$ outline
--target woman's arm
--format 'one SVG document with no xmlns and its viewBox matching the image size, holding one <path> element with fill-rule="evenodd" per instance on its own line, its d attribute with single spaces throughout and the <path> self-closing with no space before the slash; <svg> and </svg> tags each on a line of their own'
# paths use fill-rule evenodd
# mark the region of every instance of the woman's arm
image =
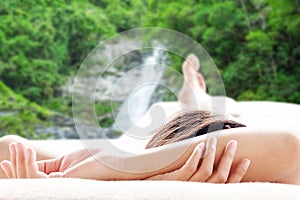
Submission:
<svg viewBox="0 0 300 200">
<path fill-rule="evenodd" d="M 5 172 L 8 178 L 42 178 L 61 177 L 84 178 L 103 180 L 112 180 L 137 179 L 136 174 L 129 175 L 123 172 L 116 172 L 113 168 L 108 168 L 101 162 L 94 157 L 90 157 L 89 151 L 78 151 L 65 156 L 49 160 L 36 162 L 36 152 L 30 147 L 26 147 L 20 143 L 14 143 L 10 145 L 10 161 L 5 161 L 1 162 L 1 166 Z M 204 142 L 199 143 L 183 166 L 176 170 L 148 177 L 147 180 L 172 180 L 191 181 L 217 183 L 238 183 L 242 179 L 248 168 L 249 164 L 249 160 L 245 159 L 230 173 L 232 163 L 237 147 L 237 141 L 230 141 L 226 146 L 219 165 L 215 171 L 213 168 L 216 149 L 214 144 L 217 139 L 213 138 L 214 143 L 206 143 L 214 148 L 204 158 L 203 157 L 207 149 Z M 145 175 L 139 174 L 140 177 Z"/>
<path fill-rule="evenodd" d="M 300 164 L 300 138 L 288 131 L 278 130 L 261 130 L 246 128 L 239 129 L 231 129 L 223 131 L 218 140 L 218 144 L 221 145 L 217 148 L 216 161 L 216 165 L 218 162 L 222 146 L 224 146 L 228 140 L 234 139 L 238 141 L 240 147 L 237 151 L 233 165 L 234 167 L 238 161 L 246 156 L 251 160 L 251 165 L 247 173 L 244 177 L 242 181 L 253 181 L 291 183 L 291 179 L 286 179 L 287 176 L 294 173 Z M 300 179 L 298 175 L 297 179 Z"/>
<path fill-rule="evenodd" d="M 113 155 L 109 152 L 102 151 L 98 154 L 97 161 L 94 157 L 90 157 L 65 171 L 63 176 L 68 177 L 89 178 L 93 179 L 97 175 L 96 179 L 106 180 L 133 179 L 144 179 L 154 175 L 166 173 L 180 169 L 188 159 L 197 145 L 211 136 L 218 136 L 218 140 L 215 159 L 215 168 L 219 163 L 226 145 L 231 140 L 235 140 L 240 144 L 233 162 L 233 170 L 241 162 L 243 158 L 247 158 L 251 160 L 251 164 L 249 169 L 242 181 L 260 181 L 289 183 L 296 183 L 295 180 L 300 180 L 296 172 L 299 165 L 300 146 L 299 138 L 292 134 L 284 131 L 260 130 L 245 128 L 238 128 L 236 129 L 229 129 L 216 132 L 172 144 L 146 150 L 140 155 L 121 155 L 119 154 Z M 213 145 L 208 144 L 210 147 L 205 150 L 205 155 L 209 154 Z M 205 164 L 202 158 L 201 165 Z M 208 143 L 213 142 L 209 139 Z"/>
<path fill-rule="evenodd" d="M 134 156 L 124 156 L 123 158 L 110 163 L 115 165 L 122 166 L 121 171 L 133 172 L 137 172 L 137 176 L 150 176 L 157 173 L 162 173 L 177 169 L 182 166 L 197 144 L 207 139 L 207 137 L 213 136 L 217 136 L 218 140 L 215 161 L 215 166 L 217 166 L 220 160 L 223 150 L 228 142 L 231 140 L 236 140 L 240 144 L 233 162 L 233 170 L 243 158 L 247 158 L 251 160 L 251 165 L 248 171 L 242 181 L 252 181 L 275 182 L 290 183 L 291 180 L 286 178 L 296 171 L 300 163 L 300 142 L 298 137 L 291 133 L 286 131 L 272 130 L 261 130 L 246 128 L 238 128 L 233 129 L 224 130 L 212 133 L 172 144 L 159 147 L 147 150 L 146 149 L 142 155 Z M 122 165 L 117 164 L 122 163 Z"/>
</svg>

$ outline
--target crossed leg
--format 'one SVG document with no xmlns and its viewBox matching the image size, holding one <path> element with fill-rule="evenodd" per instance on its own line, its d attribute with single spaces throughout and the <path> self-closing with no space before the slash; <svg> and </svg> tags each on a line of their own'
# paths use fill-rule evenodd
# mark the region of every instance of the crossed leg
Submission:
<svg viewBox="0 0 300 200">
<path fill-rule="evenodd" d="M 185 109 L 192 109 L 211 110 L 212 108 L 212 101 L 211 96 L 209 96 L 206 92 L 206 84 L 203 75 L 199 72 L 200 66 L 200 62 L 198 58 L 193 54 L 189 54 L 187 58 L 183 63 L 182 66 L 182 70 L 184 77 L 184 82 L 181 90 L 179 94 L 178 101 L 183 105 Z"/>
<path fill-rule="evenodd" d="M 212 112 L 218 114 L 224 115 L 228 118 L 234 119 L 237 121 L 243 120 L 240 115 L 239 111 L 235 104 L 235 100 L 225 96 L 211 96 L 205 92 L 207 89 L 205 80 L 203 76 L 199 71 L 200 67 L 200 62 L 194 54 L 190 54 L 187 58 L 182 65 L 182 70 L 184 77 L 184 82 L 178 97 L 178 100 L 181 105 L 181 110 L 204 110 Z"/>
</svg>

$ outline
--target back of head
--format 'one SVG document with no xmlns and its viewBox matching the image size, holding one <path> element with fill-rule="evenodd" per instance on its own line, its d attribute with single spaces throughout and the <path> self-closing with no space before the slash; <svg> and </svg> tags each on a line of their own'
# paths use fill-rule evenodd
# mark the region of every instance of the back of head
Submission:
<svg viewBox="0 0 300 200">
<path fill-rule="evenodd" d="M 178 114 L 170 121 L 163 126 L 153 137 L 146 146 L 147 150 L 149 148 L 157 147 L 163 145 L 172 143 L 186 139 L 194 137 L 208 133 L 224 129 L 243 127 L 247 127 L 245 125 L 235 121 L 226 119 L 225 116 L 215 115 L 207 111 L 195 110 L 197 111 L 190 111 L 182 112 Z"/>
</svg>

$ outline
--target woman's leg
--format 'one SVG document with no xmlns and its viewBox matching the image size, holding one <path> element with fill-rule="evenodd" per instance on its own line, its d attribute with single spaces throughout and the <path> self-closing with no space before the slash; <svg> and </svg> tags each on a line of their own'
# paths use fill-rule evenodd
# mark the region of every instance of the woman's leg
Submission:
<svg viewBox="0 0 300 200">
<path fill-rule="evenodd" d="M 216 113 L 217 114 L 225 115 L 229 118 L 239 121 L 241 120 L 239 110 L 234 106 L 235 101 L 232 99 L 225 96 L 215 96 L 213 97 L 206 93 L 206 85 L 205 80 L 203 76 L 199 71 L 200 67 L 200 62 L 195 55 L 191 54 L 187 58 L 182 65 L 182 69 L 184 77 L 184 82 L 181 90 L 179 94 L 178 100 L 182 109 L 193 110 L 197 109 L 200 110 L 204 110 Z"/>
<path fill-rule="evenodd" d="M 47 152 L 41 148 L 36 146 L 36 145 L 31 144 L 30 141 L 19 136 L 13 135 L 6 135 L 8 136 L 1 137 L 0 140 L 0 162 L 4 160 L 6 160 L 10 159 L 9 145 L 12 143 L 19 142 L 23 143 L 23 144 L 31 146 L 36 150 L 37 154 L 37 160 L 41 160 L 53 158 L 55 157 L 55 155 L 49 152 Z M 6 177 L 4 173 L 0 167 L 0 179 Z"/>
<path fill-rule="evenodd" d="M 182 65 L 182 70 L 184 77 L 184 82 L 181 90 L 179 94 L 178 101 L 187 109 L 192 109 L 211 110 L 212 108 L 212 101 L 211 96 L 209 96 L 206 92 L 206 84 L 203 76 L 199 71 L 200 66 L 200 62 L 197 57 L 193 54 L 190 54 L 187 58 Z"/>
</svg>

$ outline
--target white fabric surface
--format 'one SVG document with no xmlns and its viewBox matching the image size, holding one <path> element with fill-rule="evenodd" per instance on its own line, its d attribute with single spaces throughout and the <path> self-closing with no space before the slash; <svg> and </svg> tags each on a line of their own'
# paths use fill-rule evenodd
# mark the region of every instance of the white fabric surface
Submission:
<svg viewBox="0 0 300 200">
<path fill-rule="evenodd" d="M 7 200 L 18 199 L 26 200 L 33 199 L 49 199 L 56 200 L 80 199 L 93 200 L 97 199 L 118 200 L 133 200 L 138 199 L 157 200 L 161 199 L 176 200 L 218 200 L 222 199 L 231 200 L 300 200 L 300 186 L 265 183 L 251 183 L 229 184 L 214 184 L 171 181 L 99 181 L 79 179 L 20 179 L 18 180 L 0 180 L 0 199 L 9 199 Z"/>
<path fill-rule="evenodd" d="M 216 108 L 218 109 L 217 113 L 224 114 L 237 121 L 243 123 L 248 127 L 252 127 L 264 129 L 278 129 L 291 130 L 300 135 L 299 123 L 300 115 L 300 105 L 290 103 L 286 103 L 262 101 L 247 101 L 237 102 L 230 98 L 218 97 L 213 97 L 212 100 L 215 105 L 223 105 Z M 152 119 L 158 119 L 159 113 L 154 111 L 160 109 L 166 119 L 168 119 L 179 111 L 183 109 L 180 103 L 176 102 L 161 102 L 153 105 L 142 119 L 138 123 L 139 126 L 144 127 L 150 130 L 155 130 L 156 124 L 153 125 Z M 126 151 L 136 153 L 141 149 L 145 148 L 148 142 L 151 139 L 151 135 L 147 136 L 145 133 L 140 131 L 136 133 L 130 129 L 128 134 L 123 134 L 118 141 L 118 146 Z M 161 120 L 163 125 L 166 121 Z M 150 112 L 153 108 L 154 112 Z"/>
<path fill-rule="evenodd" d="M 280 200 L 284 199 L 291 200 L 300 200 L 300 186 L 266 183 L 215 184 L 185 182 L 163 181 L 99 181 L 79 179 L 12 179 L 10 180 L 0 180 L 0 199 L 25 199 L 86 199 L 88 200 L 99 199 L 174 199 L 178 200 L 185 199 L 203 199 L 208 200 L 217 199 L 240 200 L 248 200 L 252 199 L 261 200 Z M 300 119 L 300 105 L 269 102 L 240 102 L 228 101 L 227 107 L 230 111 L 230 106 L 234 107 L 234 115 L 249 126 L 253 126 L 265 128 L 271 127 L 286 128 L 296 130 L 297 121 Z M 85 144 L 78 140 L 59 141 L 33 141 L 34 145 L 41 146 L 54 152 L 59 155 L 68 153 L 77 149 L 84 148 Z M 142 148 L 146 143 L 149 138 L 142 140 L 137 140 L 126 135 L 117 140 L 111 140 L 110 143 L 126 146 L 136 150 Z M 105 141 L 97 140 L 95 144 L 102 146 L 106 145 Z M 169 112 L 168 115 L 173 114 Z"/>
</svg>

